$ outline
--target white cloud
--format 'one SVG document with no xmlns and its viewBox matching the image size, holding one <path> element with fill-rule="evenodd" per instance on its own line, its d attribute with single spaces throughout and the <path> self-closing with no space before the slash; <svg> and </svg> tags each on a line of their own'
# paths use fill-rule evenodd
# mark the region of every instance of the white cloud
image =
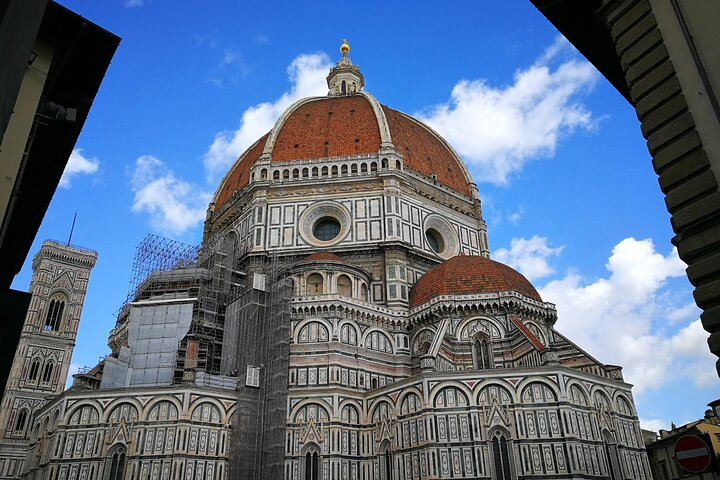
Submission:
<svg viewBox="0 0 720 480">
<path fill-rule="evenodd" d="M 73 149 L 59 183 L 59 186 L 63 188 L 70 188 L 73 177 L 80 175 L 90 175 L 96 173 L 99 169 L 100 163 L 97 158 L 91 158 L 87 157 L 82 154 L 82 149 Z"/>
<path fill-rule="evenodd" d="M 669 430 L 670 426 L 666 421 L 659 419 L 647 419 L 639 418 L 641 428 L 647 430 L 657 432 L 662 429 L 665 430 Z"/>
<path fill-rule="evenodd" d="M 210 182 L 216 180 L 218 176 L 226 171 L 243 151 L 259 138 L 270 130 L 282 112 L 298 99 L 309 96 L 323 95 L 327 93 L 327 87 L 325 79 L 332 65 L 328 57 L 323 53 L 298 55 L 288 67 L 288 73 L 291 83 L 291 88 L 274 101 L 262 103 L 246 109 L 242 116 L 239 128 L 233 131 L 225 131 L 217 134 L 212 144 L 204 156 L 204 163 Z"/>
<path fill-rule="evenodd" d="M 668 329 L 674 323 L 666 317 L 676 306 L 665 304 L 672 299 L 662 293 L 661 288 L 672 278 L 684 276 L 685 266 L 674 249 L 666 256 L 656 252 L 652 241 L 626 238 L 615 246 L 606 266 L 610 275 L 587 283 L 577 272 L 570 271 L 564 278 L 550 282 L 539 290 L 544 300 L 556 303 L 558 311 L 557 329 L 602 362 L 624 366 L 624 378 L 635 386 L 636 395 L 655 389 L 675 380 L 686 377 L 691 378 L 696 385 L 705 385 L 716 380 L 713 365 L 715 357 L 708 351 L 706 334 L 697 320 L 675 332 Z"/>
<path fill-rule="evenodd" d="M 570 54 L 572 46 L 560 36 L 530 68 L 516 72 L 513 84 L 500 87 L 491 86 L 484 80 L 462 80 L 456 84 L 447 103 L 437 105 L 417 116 L 445 137 L 469 165 L 477 181 L 505 184 L 511 174 L 519 171 L 529 159 L 553 155 L 560 138 L 578 128 L 591 129 L 594 125 L 591 114 L 578 100 L 579 96 L 590 89 L 599 75 L 591 64 Z M 564 62 L 555 66 L 561 56 Z"/>
<path fill-rule="evenodd" d="M 130 8 L 142 6 L 144 5 L 144 0 L 124 0 L 124 5 L 126 8 Z"/>
<path fill-rule="evenodd" d="M 686 304 L 679 306 L 671 306 L 668 310 L 666 314 L 667 320 L 671 323 L 675 323 L 695 317 L 695 318 L 699 316 L 700 310 L 694 302 L 690 302 Z"/>
<path fill-rule="evenodd" d="M 548 264 L 548 258 L 552 256 L 558 256 L 564 247 L 549 247 L 547 238 L 536 235 L 529 239 L 519 238 L 512 239 L 510 249 L 501 248 L 496 250 L 493 254 L 493 258 L 518 270 L 529 279 L 533 280 L 544 277 L 554 273 L 554 269 Z"/>
<path fill-rule="evenodd" d="M 169 235 L 178 235 L 196 226 L 204 220 L 207 206 L 211 198 L 210 193 L 204 191 L 199 187 L 178 179 L 175 175 L 161 160 L 149 155 L 138 157 L 132 174 L 131 187 L 135 194 L 132 211 L 136 213 L 149 213 L 151 225 L 161 233 Z"/>
<path fill-rule="evenodd" d="M 73 380 L 73 375 L 79 373 L 79 370 L 84 367 L 81 364 L 71 363 L 68 370 L 68 373 L 66 381 L 65 389 L 67 389 L 71 387 L 73 383 L 74 379 Z"/>
<path fill-rule="evenodd" d="M 270 42 L 270 38 L 267 36 L 263 34 L 259 34 L 254 36 L 253 40 L 253 44 L 259 45 L 266 44 Z"/>
<path fill-rule="evenodd" d="M 513 225 L 517 226 L 522 218 L 523 218 L 525 213 L 525 209 L 523 205 L 521 203 L 516 211 L 509 214 L 508 217 L 508 221 Z"/>
<path fill-rule="evenodd" d="M 224 52 L 221 63 L 228 65 L 237 63 L 242 61 L 242 56 L 239 50 L 235 48 L 227 47 Z"/>
</svg>

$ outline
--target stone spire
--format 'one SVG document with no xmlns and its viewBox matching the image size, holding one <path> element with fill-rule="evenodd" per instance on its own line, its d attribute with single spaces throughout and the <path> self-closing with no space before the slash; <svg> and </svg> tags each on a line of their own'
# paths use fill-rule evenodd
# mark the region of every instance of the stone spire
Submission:
<svg viewBox="0 0 720 480">
<path fill-rule="evenodd" d="M 364 78 L 358 66 L 353 65 L 348 55 L 350 46 L 344 38 L 340 48 L 342 55 L 340 59 L 331 70 L 327 78 L 327 82 L 329 89 L 328 96 L 334 96 L 351 95 L 361 91 L 364 85 Z"/>
</svg>

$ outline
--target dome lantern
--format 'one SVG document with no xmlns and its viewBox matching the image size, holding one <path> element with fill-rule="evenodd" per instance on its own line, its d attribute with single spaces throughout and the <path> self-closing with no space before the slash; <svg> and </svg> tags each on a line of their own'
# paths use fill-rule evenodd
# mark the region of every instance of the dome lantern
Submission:
<svg viewBox="0 0 720 480">
<path fill-rule="evenodd" d="M 364 78 L 358 67 L 352 63 L 348 55 L 350 48 L 347 40 L 343 39 L 340 49 L 342 55 L 340 59 L 331 70 L 327 78 L 327 82 L 329 90 L 328 96 L 343 96 L 356 94 L 361 91 L 364 85 Z"/>
</svg>

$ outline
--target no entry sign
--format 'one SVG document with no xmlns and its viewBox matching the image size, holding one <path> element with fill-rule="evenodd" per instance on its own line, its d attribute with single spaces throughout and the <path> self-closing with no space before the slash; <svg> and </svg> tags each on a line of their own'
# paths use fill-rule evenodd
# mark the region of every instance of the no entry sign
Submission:
<svg viewBox="0 0 720 480">
<path fill-rule="evenodd" d="M 700 473 L 705 471 L 711 463 L 711 454 L 706 444 L 700 437 L 693 435 L 683 435 L 675 442 L 675 456 L 678 462 L 687 472 L 694 473 Z"/>
</svg>

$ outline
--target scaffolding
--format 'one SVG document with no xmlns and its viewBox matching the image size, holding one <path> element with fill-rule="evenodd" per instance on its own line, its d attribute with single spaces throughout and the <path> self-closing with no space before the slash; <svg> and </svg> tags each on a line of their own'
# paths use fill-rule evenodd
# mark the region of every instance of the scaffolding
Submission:
<svg viewBox="0 0 720 480">
<path fill-rule="evenodd" d="M 136 248 L 127 297 L 121 309 L 134 299 L 145 282 L 156 272 L 167 272 L 177 269 L 195 267 L 199 246 L 187 244 L 148 233 Z"/>
<path fill-rule="evenodd" d="M 137 248 L 127 301 L 118 317 L 119 326 L 128 317 L 131 305 L 141 305 L 145 300 L 150 305 L 162 304 L 164 299 L 173 302 L 192 302 L 192 318 L 188 332 L 178 343 L 172 384 L 191 383 L 207 385 L 238 385 L 238 413 L 233 420 L 230 454 L 230 479 L 284 478 L 290 327 L 290 308 L 294 285 L 288 276 L 289 261 L 279 255 L 254 254 L 231 233 L 213 242 L 205 242 L 201 248 L 149 234 Z M 257 383 L 248 382 L 247 373 L 252 370 L 260 374 Z"/>
<path fill-rule="evenodd" d="M 233 426 L 231 456 L 231 479 L 263 479 L 284 477 L 289 351 L 290 319 L 290 303 L 293 292 L 292 282 L 287 275 L 288 263 L 279 256 L 271 256 L 261 273 L 254 272 L 254 282 L 247 281 L 248 286 L 238 301 L 242 304 L 237 310 L 239 321 L 238 342 L 238 363 L 239 371 L 238 394 L 238 413 Z M 259 369 L 257 388 L 248 376 L 255 369 Z M 263 282 L 259 282 L 258 275 L 262 276 Z"/>
</svg>

